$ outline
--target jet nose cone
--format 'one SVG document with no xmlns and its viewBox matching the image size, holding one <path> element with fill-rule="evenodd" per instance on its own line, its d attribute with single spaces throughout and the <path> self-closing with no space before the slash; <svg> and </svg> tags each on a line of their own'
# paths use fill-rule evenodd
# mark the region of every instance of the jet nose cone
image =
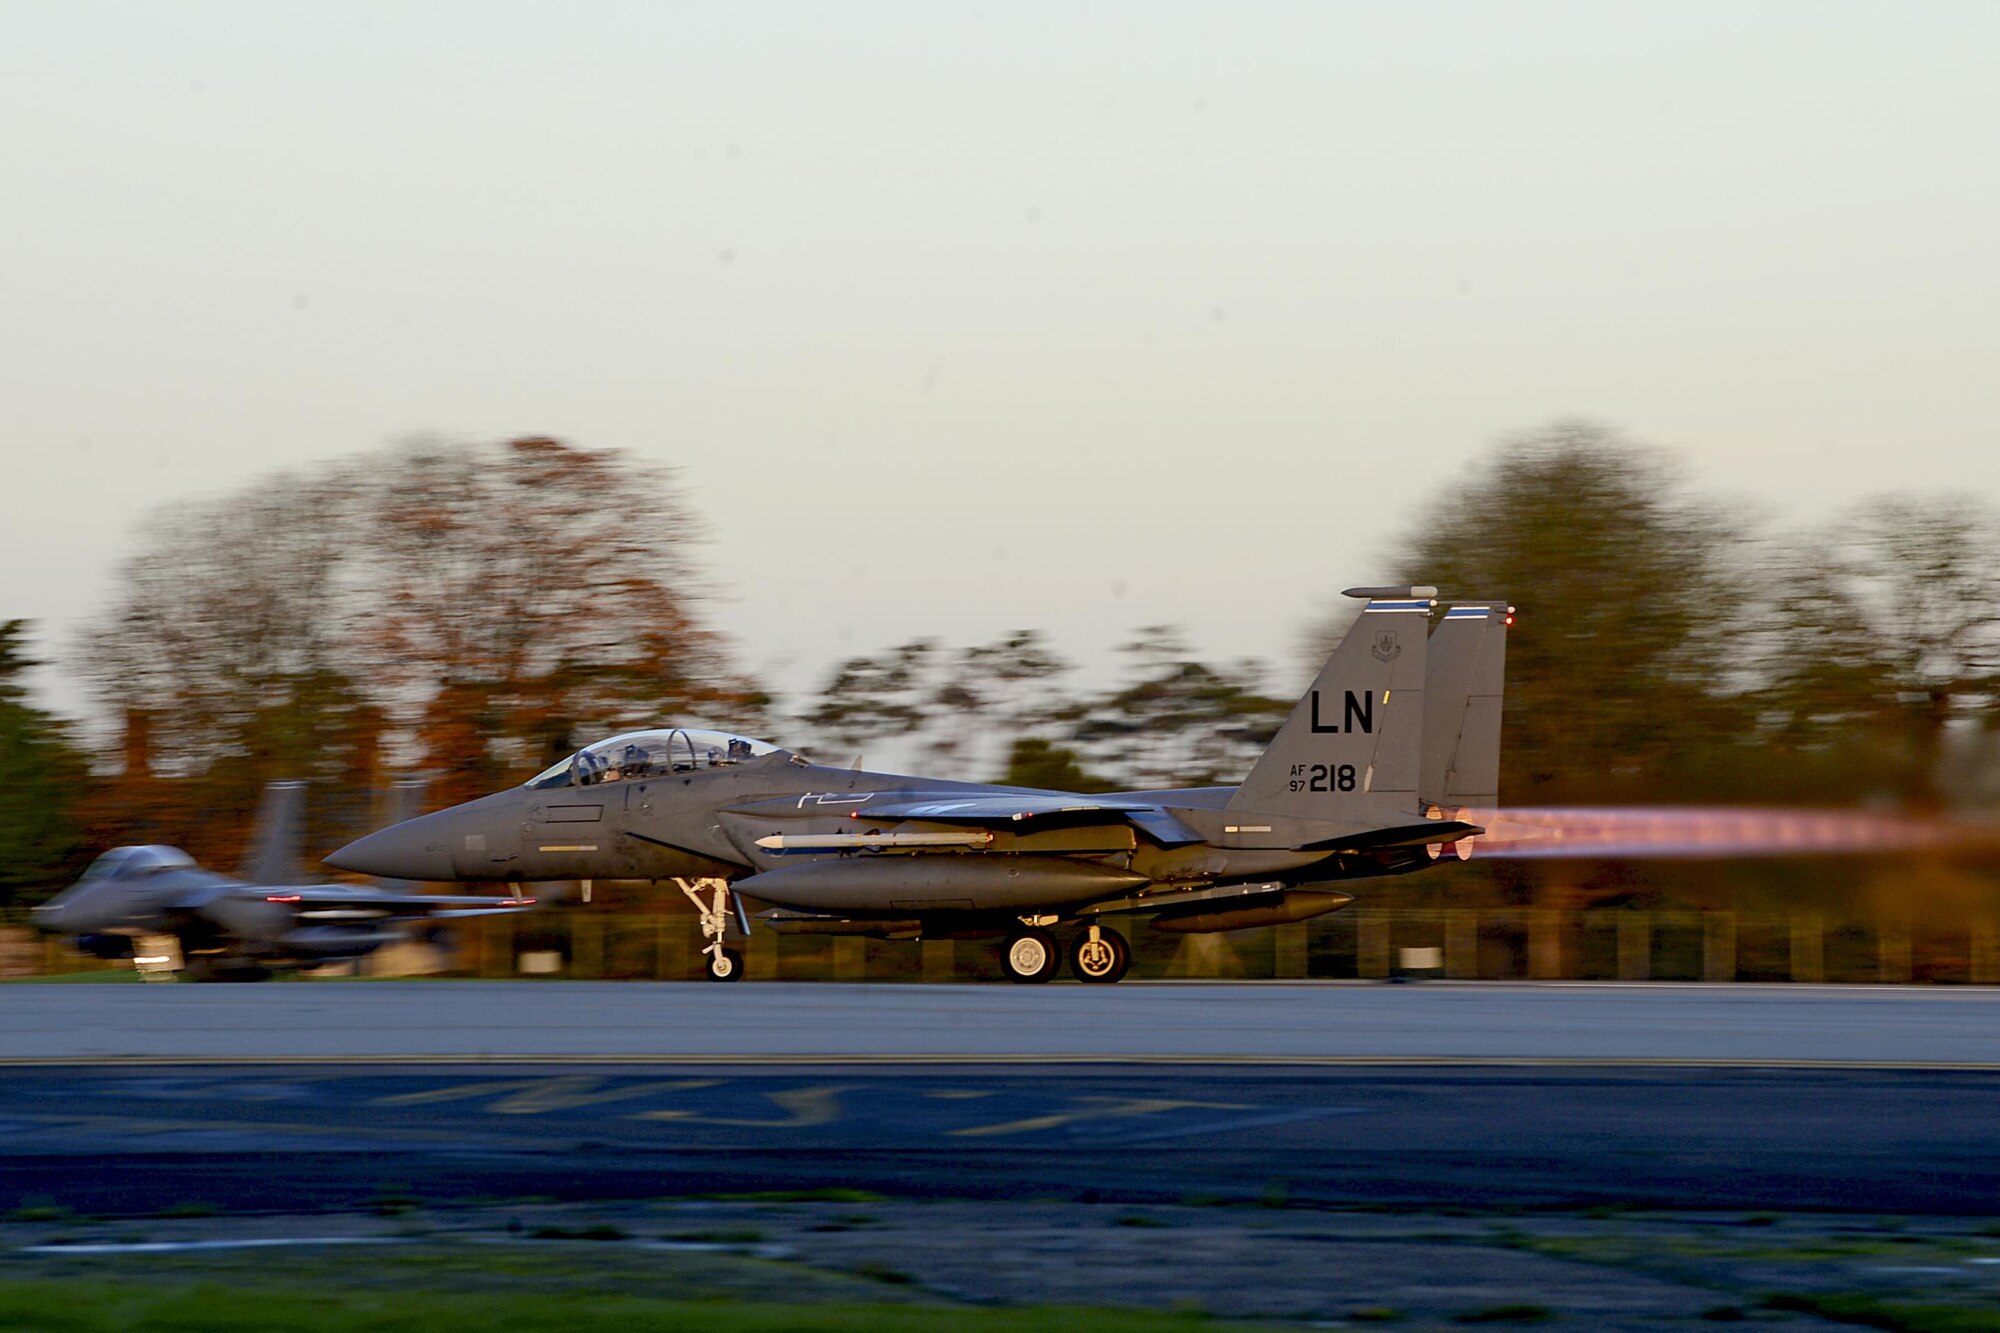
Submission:
<svg viewBox="0 0 2000 1333">
<path fill-rule="evenodd" d="M 87 903 L 81 904 L 77 901 L 78 892 L 74 887 L 54 898 L 30 909 L 29 920 L 32 927 L 43 933 L 67 935 L 90 930 L 104 923 L 101 900 L 93 910 Z"/>
<path fill-rule="evenodd" d="M 452 862 L 450 841 L 433 815 L 384 828 L 347 844 L 324 858 L 326 864 L 343 870 L 385 878 L 419 881 L 449 881 L 457 878 Z"/>
</svg>

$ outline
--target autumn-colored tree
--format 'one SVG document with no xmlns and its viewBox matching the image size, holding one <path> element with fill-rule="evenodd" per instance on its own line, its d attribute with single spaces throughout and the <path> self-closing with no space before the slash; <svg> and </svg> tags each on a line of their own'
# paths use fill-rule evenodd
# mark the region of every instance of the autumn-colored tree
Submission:
<svg viewBox="0 0 2000 1333">
<path fill-rule="evenodd" d="M 385 763 L 435 768 L 434 801 L 463 800 L 539 768 L 574 744 L 616 728 L 698 717 L 755 729 L 762 697 L 730 669 L 722 643 L 695 618 L 701 590 L 690 553 L 701 532 L 667 471 L 621 455 L 536 437 L 495 444 L 418 443 L 263 481 L 233 496 L 174 507 L 153 518 L 121 572 L 113 603 L 79 643 L 76 658 L 108 709 L 150 720 L 152 764 L 191 803 L 240 828 L 263 782 L 279 777 L 312 777 L 337 790 L 377 784 Z M 363 805 L 350 800 L 332 817 L 351 826 Z M 325 828 L 321 842 L 354 830 Z"/>
<path fill-rule="evenodd" d="M 393 456 L 371 481 L 363 582 L 378 610 L 363 625 L 375 675 L 401 696 L 420 698 L 423 760 L 440 775 L 433 797 L 446 802 L 492 788 L 501 776 L 531 772 L 565 755 L 583 734 L 690 717 L 752 731 L 761 729 L 763 698 L 729 667 L 721 642 L 694 619 L 702 588 L 690 554 L 703 529 L 666 472 L 615 453 L 581 450 L 544 437 L 482 447 L 422 445 Z"/>
</svg>

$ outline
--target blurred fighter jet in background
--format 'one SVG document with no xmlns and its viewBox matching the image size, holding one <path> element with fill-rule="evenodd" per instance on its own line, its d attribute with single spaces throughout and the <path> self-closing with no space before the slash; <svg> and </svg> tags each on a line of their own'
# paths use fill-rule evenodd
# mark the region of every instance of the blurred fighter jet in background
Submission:
<svg viewBox="0 0 2000 1333">
<path fill-rule="evenodd" d="M 628 733 L 588 746 L 519 787 L 384 829 L 336 851 L 327 862 L 350 871 L 421 881 L 674 880 L 700 911 L 711 979 L 739 979 L 742 959 L 724 938 L 750 929 L 744 898 L 773 905 L 758 918 L 777 932 L 902 937 L 1002 937 L 1004 971 L 1017 982 L 1048 981 L 1063 958 L 1050 926 L 1074 926 L 1068 961 L 1080 981 L 1115 983 L 1128 969 L 1130 944 L 1103 919 L 1118 913 L 1152 913 L 1156 930 L 1210 932 L 1303 920 L 1351 903 L 1337 882 L 1423 869 L 1452 849 L 1462 858 L 1481 829 L 1462 812 L 1496 805 L 1505 635 L 1513 615 L 1505 603 L 1454 604 L 1429 634 L 1435 588 L 1348 589 L 1367 604 L 1242 786 L 1081 795 L 821 767 L 770 744 L 718 732 L 678 729 Z"/>
<path fill-rule="evenodd" d="M 535 904 L 530 898 L 416 894 L 385 887 L 302 882 L 299 863 L 305 783 L 277 782 L 266 789 L 253 840 L 238 878 L 203 870 L 179 848 L 161 845 L 119 846 L 100 855 L 77 882 L 31 912 L 32 923 L 44 932 L 74 936 L 79 950 L 100 958 L 131 958 L 142 974 L 157 977 L 177 973 L 191 980 L 261 981 L 275 970 L 305 968 L 360 958 L 383 946 L 408 939 L 425 921 L 523 910 Z"/>
</svg>

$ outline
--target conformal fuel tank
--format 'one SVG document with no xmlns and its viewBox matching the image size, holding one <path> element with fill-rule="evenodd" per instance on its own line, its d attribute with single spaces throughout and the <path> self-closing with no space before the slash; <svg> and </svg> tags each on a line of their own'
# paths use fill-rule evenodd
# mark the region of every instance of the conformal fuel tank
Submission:
<svg viewBox="0 0 2000 1333">
<path fill-rule="evenodd" d="M 784 867 L 740 880 L 733 887 L 755 898 L 785 906 L 855 912 L 1008 910 L 1075 903 L 1128 891 L 1151 882 L 1144 876 L 1096 863 L 1046 857 L 979 855 L 890 855 L 840 858 Z"/>
</svg>

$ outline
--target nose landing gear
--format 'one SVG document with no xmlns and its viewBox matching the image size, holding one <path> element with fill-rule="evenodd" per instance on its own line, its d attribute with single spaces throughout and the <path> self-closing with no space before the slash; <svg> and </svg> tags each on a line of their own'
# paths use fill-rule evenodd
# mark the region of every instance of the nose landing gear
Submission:
<svg viewBox="0 0 2000 1333">
<path fill-rule="evenodd" d="M 731 909 L 731 891 L 727 881 L 719 878 L 686 879 L 677 877 L 674 881 L 693 904 L 698 914 L 702 931 L 707 943 L 703 951 L 707 956 L 705 971 L 710 980 L 723 982 L 740 980 L 744 970 L 743 957 L 738 951 L 724 947 L 723 940 Z"/>
</svg>

